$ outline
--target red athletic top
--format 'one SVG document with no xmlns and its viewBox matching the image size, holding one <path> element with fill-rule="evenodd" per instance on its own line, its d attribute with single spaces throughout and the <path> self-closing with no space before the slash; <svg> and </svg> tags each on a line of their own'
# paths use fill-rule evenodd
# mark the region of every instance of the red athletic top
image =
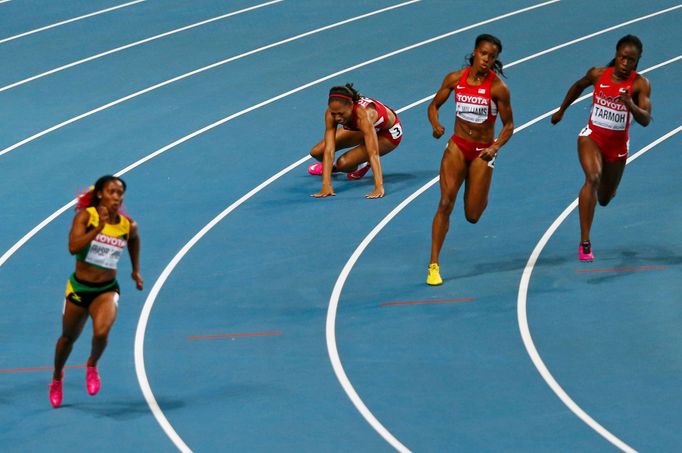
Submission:
<svg viewBox="0 0 682 453">
<path fill-rule="evenodd" d="M 618 83 L 612 81 L 612 75 L 614 71 L 614 67 L 608 67 L 603 73 L 594 86 L 593 103 L 588 125 L 591 130 L 602 138 L 611 142 L 617 142 L 626 143 L 628 140 L 628 133 L 631 120 L 631 115 L 620 98 L 621 93 L 626 90 L 632 94 L 632 85 L 638 74 L 633 70 L 630 75 L 625 81 Z"/>
<path fill-rule="evenodd" d="M 494 123 L 498 113 L 496 104 L 491 97 L 491 89 L 492 83 L 496 76 L 495 71 L 489 71 L 481 85 L 471 85 L 466 81 L 471 70 L 470 65 L 464 71 L 457 83 L 454 92 L 454 100 L 456 103 L 456 116 L 469 122 L 480 124 L 489 121 Z"/>
<path fill-rule="evenodd" d="M 360 99 L 353 104 L 353 112 L 349 123 L 344 125 L 343 128 L 349 130 L 358 131 L 357 122 L 357 109 L 359 106 L 366 108 L 371 104 L 377 112 L 377 117 L 374 123 L 374 127 L 377 133 L 378 132 L 386 130 L 394 125 L 389 123 L 388 107 L 384 106 L 381 102 L 367 97 L 360 97 Z M 393 114 L 397 121 L 397 115 Z"/>
</svg>

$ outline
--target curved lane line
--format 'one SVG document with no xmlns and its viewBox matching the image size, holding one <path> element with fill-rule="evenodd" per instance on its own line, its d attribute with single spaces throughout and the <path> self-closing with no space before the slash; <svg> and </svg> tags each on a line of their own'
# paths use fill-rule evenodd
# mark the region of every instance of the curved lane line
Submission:
<svg viewBox="0 0 682 453">
<path fill-rule="evenodd" d="M 113 101 L 60 123 L 24 139 L 6 148 L 0 150 L 0 156 L 8 153 L 34 140 L 92 115 L 147 93 L 176 82 L 203 72 L 266 50 L 324 31 L 344 25 L 348 23 L 362 19 L 417 2 L 422 0 L 409 0 L 409 1 L 381 9 L 309 31 L 274 43 L 269 44 L 197 69 L 154 85 Z"/>
<path fill-rule="evenodd" d="M 329 304 L 326 328 L 328 351 L 332 365 L 339 381 L 351 400 L 372 427 L 393 446 L 402 451 L 403 446 L 391 435 L 385 436 L 386 430 L 371 413 L 352 386 L 343 368 L 338 352 L 335 335 L 335 321 L 341 292 L 347 278 L 356 262 L 369 244 L 390 221 L 408 205 L 428 189 L 440 181 L 438 176 L 430 181 L 408 197 L 389 213 L 363 240 L 351 256 L 339 275 L 332 292 Z M 514 130 L 515 134 L 551 115 L 559 109 L 556 108 L 525 123 Z M 644 70 L 639 73 L 645 73 L 679 60 L 682 56 L 678 56 L 672 59 Z M 591 94 L 586 94 L 572 103 L 574 104 L 591 97 Z"/>
<path fill-rule="evenodd" d="M 391 434 L 376 418 L 366 406 L 348 378 L 342 365 L 337 346 L 335 328 L 337 311 L 341 293 L 349 274 L 362 253 L 383 228 L 408 205 L 423 193 L 439 181 L 439 177 L 435 177 L 404 200 L 389 213 L 380 223 L 376 225 L 355 250 L 344 266 L 333 288 L 328 307 L 326 326 L 326 339 L 329 358 L 337 378 L 351 401 L 366 420 L 386 441 L 399 451 L 404 452 L 410 451 Z M 549 116 L 557 109 L 555 109 L 515 129 L 516 133 L 544 118 Z"/>
<path fill-rule="evenodd" d="M 181 249 L 168 264 L 154 284 L 145 302 L 137 325 L 134 348 L 135 368 L 142 392 L 152 412 L 162 429 L 181 451 L 191 451 L 174 429 L 160 408 L 155 398 L 148 381 L 144 361 L 144 342 L 147 323 L 155 300 L 158 294 L 173 270 L 186 254 L 200 239 L 226 216 L 243 203 L 264 188 L 308 159 L 306 156 L 277 173 L 257 186 L 228 207 L 205 226 L 187 243 Z"/>
<path fill-rule="evenodd" d="M 336 315 L 342 289 L 352 269 L 360 256 L 371 242 L 388 223 L 409 204 L 437 182 L 439 178 L 435 178 L 408 197 L 395 208 L 378 224 L 371 231 L 363 240 L 353 253 L 342 270 L 333 289 L 329 304 L 326 328 L 328 349 L 333 368 L 342 385 L 355 405 L 365 418 L 380 435 L 395 448 L 401 451 L 409 451 L 386 430 L 371 413 L 353 387 L 343 369 L 336 345 L 335 328 Z M 527 328 L 527 323 L 521 328 L 524 341 L 533 361 L 543 377 L 562 400 L 577 414 L 575 408 L 585 416 L 578 415 L 591 426 L 595 427 L 585 419 L 589 419 L 603 431 L 596 430 L 620 448 L 622 445 L 627 446 L 605 430 L 573 403 L 572 407 L 566 402 L 565 398 L 572 403 L 570 399 L 553 379 L 542 362 L 530 339 L 530 333 L 528 333 L 529 346 L 523 333 Z M 551 115 L 556 109 L 527 123 L 516 129 L 515 133 L 536 122 L 540 118 L 545 118 Z M 577 204 L 577 200 L 566 210 L 570 212 Z M 521 289 L 519 294 L 519 314 L 521 310 Z M 525 298 L 522 303 L 525 317 Z M 564 212 L 562 220 L 567 216 L 568 212 Z M 679 132 L 682 126 L 673 132 Z M 532 272 L 531 260 L 529 260 L 530 268 Z M 518 323 L 522 323 L 520 314 Z M 623 451 L 635 451 L 630 448 Z M 612 438 L 605 436 L 604 431 Z"/>
<path fill-rule="evenodd" d="M 623 451 L 631 453 L 637 451 L 611 433 L 596 421 L 574 402 L 558 383 L 544 363 L 533 342 L 528 324 L 527 313 L 527 294 L 531 276 L 535 265 L 542 251 L 550 238 L 568 216 L 578 205 L 577 197 L 549 227 L 539 241 L 532 252 L 525 267 L 520 281 L 517 302 L 517 314 L 520 333 L 527 352 L 539 373 L 551 389 L 568 408 L 586 424 L 611 443 Z M 627 159 L 627 165 L 631 162 L 665 140 L 682 131 L 682 125 L 678 127 L 648 145 Z"/>
<path fill-rule="evenodd" d="M 103 57 L 162 38 L 204 25 L 212 22 L 243 13 L 284 1 L 285 0 L 273 0 L 268 2 L 239 10 L 173 30 L 166 32 L 100 53 L 50 70 L 10 84 L 0 88 L 0 93 L 47 76 Z"/>
<path fill-rule="evenodd" d="M 184 445 L 171 426 L 159 408 L 154 398 L 146 378 L 146 373 L 144 369 L 143 354 L 142 348 L 140 346 L 139 353 L 142 358 L 140 361 L 142 367 L 142 371 L 138 371 L 138 379 L 140 382 L 141 387 L 146 397 L 149 396 L 148 402 L 152 411 L 162 427 L 172 439 L 176 440 Z M 18 242 L 4 254 L 0 258 L 0 267 L 25 243 L 45 226 L 62 213 L 75 204 L 75 199 L 61 208 L 35 227 Z M 156 296 L 155 294 L 154 299 L 147 298 L 140 320 L 136 334 L 136 345 L 138 341 L 138 335 L 142 336 L 141 342 L 143 343 L 147 320 Z M 118 172 L 117 175 L 121 175 L 127 171 L 134 168 L 144 162 L 172 147 L 186 140 L 182 139 L 172 144 L 163 148 L 141 160 L 133 164 L 122 171 Z M 551 0 L 553 1 L 546 2 L 527 8 L 517 11 L 513 13 L 509 13 L 498 17 L 502 18 L 542 6 L 548 5 L 554 3 L 559 0 Z M 277 99 L 264 102 L 231 116 L 231 117 L 235 117 L 266 104 Z M 301 159 L 288 167 L 283 172 L 285 173 L 296 167 L 301 163 L 309 159 L 307 155 Z M 344 70 L 343 72 L 347 72 L 357 67 L 366 65 L 372 62 L 380 60 L 387 57 L 386 56 L 380 57 Z M 403 109 L 399 110 L 399 112 L 411 108 L 424 102 L 433 96 L 430 96 L 407 106 Z M 472 28 L 471 26 L 451 32 L 440 36 L 445 37 Z M 208 128 L 204 128 L 190 136 L 185 137 L 187 140 Z M 478 23 L 481 24 L 488 23 L 494 21 L 492 19 Z M 171 267 L 167 267 L 168 273 L 172 272 L 172 268 L 174 268 L 176 264 Z M 397 51 L 387 55 L 391 55 L 402 52 L 401 51 Z M 285 93 L 278 98 L 287 96 L 289 94 Z M 543 52 L 535 55 L 538 56 L 547 52 Z M 138 353 L 138 347 L 136 346 L 136 354 Z M 300 89 L 292 90 L 292 92 L 298 91 Z M 508 67 L 515 63 L 509 63 Z M 136 359 L 136 371 L 137 369 L 137 357 Z M 425 43 L 432 42 L 432 40 L 429 40 Z M 417 47 L 416 46 L 410 46 L 410 48 Z M 548 116 L 553 112 L 551 112 L 545 116 Z M 552 48 L 557 50 L 558 47 Z M 188 252 L 184 251 L 183 255 Z M 339 75 L 337 74 L 331 76 Z M 237 204 L 234 208 L 238 206 Z"/>
<path fill-rule="evenodd" d="M 181 138 L 159 149 L 119 171 L 115 175 L 120 176 L 180 144 L 214 128 L 245 114 L 310 87 L 337 76 L 416 47 L 427 44 L 436 39 L 441 39 L 469 29 L 473 26 L 468 26 L 390 53 L 342 70 L 279 95 L 231 115 Z M 34 227 L 0 257 L 0 268 L 19 249 L 48 224 L 68 209 L 75 205 L 76 200 L 71 200 Z M 555 3 L 560 0 L 552 0 L 537 5 L 500 16 L 498 18 L 503 18 L 539 7 Z M 411 108 L 431 98 L 433 94 L 404 108 L 404 110 Z M 480 25 L 492 22 L 494 18 L 478 23 Z M 306 160 L 310 157 L 306 155 L 298 163 Z M 510 63 L 507 67 L 514 64 Z"/>
<path fill-rule="evenodd" d="M 146 328 L 151 311 L 159 292 L 177 265 L 197 242 L 225 217 L 265 187 L 308 160 L 310 156 L 304 156 L 299 161 L 295 162 L 271 177 L 250 191 L 223 211 L 196 234 L 174 257 L 164 269 L 152 288 L 145 302 L 138 324 L 135 340 L 135 363 L 140 385 L 152 411 L 164 431 L 175 441 L 180 439 L 157 404 L 148 382 L 144 365 L 144 340 Z M 400 451 L 410 451 L 389 433 L 371 413 L 364 404 L 353 388 L 344 371 L 339 358 L 333 328 L 335 321 L 337 302 L 330 301 L 327 320 L 327 338 L 328 350 L 334 370 L 342 386 L 353 403 L 363 416 L 377 432 L 393 446 Z M 431 186 L 437 182 L 437 178 L 424 186 L 409 198 L 403 202 L 396 213 Z M 515 130 L 517 132 L 552 114 L 555 109 L 521 126 Z M 396 111 L 400 113 L 419 104 L 414 103 Z M 338 296 L 343 285 L 337 281 L 338 291 Z M 590 95 L 586 95 L 580 99 L 587 99 Z M 348 269 L 352 268 L 351 264 Z"/>
<path fill-rule="evenodd" d="M 163 430 L 175 445 L 183 452 L 191 451 L 170 423 L 161 409 L 151 389 L 146 373 L 144 358 L 144 342 L 146 329 L 153 305 L 161 289 L 170 275 L 178 264 L 197 242 L 225 217 L 260 191 L 310 158 L 310 156 L 306 155 L 261 183 L 229 206 L 206 225 L 187 243 L 180 250 L 166 266 L 154 284 L 143 306 L 137 326 L 134 345 L 135 367 L 140 387 L 152 413 Z M 360 410 L 364 417 L 376 420 L 374 427 L 397 449 L 402 452 L 410 451 L 405 447 L 386 430 L 381 425 L 367 409 L 364 413 Z M 554 0 L 540 4 L 545 5 L 553 3 L 559 0 Z M 403 108 L 396 111 L 399 113 L 407 109 Z M 358 399 L 360 406 L 363 402 Z M 534 9 L 536 6 L 524 10 Z M 0 267 L 2 264 L 2 259 L 0 259 Z M 387 55 L 399 53 L 399 51 Z M 340 371 L 344 372 L 341 366 Z M 468 29 L 472 27 L 464 27 Z"/>
<path fill-rule="evenodd" d="M 147 0 L 135 0 L 127 3 L 101 10 L 90 13 L 62 21 L 46 26 L 35 29 L 15 35 L 6 38 L 0 39 L 0 44 L 8 42 L 27 36 L 34 34 L 74 22 L 123 8 L 146 1 Z"/>
</svg>

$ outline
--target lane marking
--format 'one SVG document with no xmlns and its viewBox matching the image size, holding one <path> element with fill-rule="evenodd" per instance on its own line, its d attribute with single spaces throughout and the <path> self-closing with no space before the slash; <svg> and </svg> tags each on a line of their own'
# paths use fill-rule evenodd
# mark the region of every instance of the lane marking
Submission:
<svg viewBox="0 0 682 453">
<path fill-rule="evenodd" d="M 624 22 L 585 36 L 558 46 L 556 46 L 518 61 L 517 63 L 521 63 L 528 59 L 553 51 L 560 48 L 580 42 L 623 27 L 664 14 L 682 8 L 682 3 L 673 7 L 668 8 L 646 15 Z"/>
<path fill-rule="evenodd" d="M 444 299 L 408 301 L 400 302 L 386 302 L 379 305 L 383 307 L 388 306 L 413 305 L 432 304 L 448 303 L 463 302 L 467 302 L 477 300 L 474 298 L 468 297 L 464 298 Z"/>
<path fill-rule="evenodd" d="M 335 372 L 344 389 L 358 409 L 374 429 L 393 446 L 400 451 L 409 451 L 390 434 L 371 413 L 352 386 L 343 368 L 338 352 L 335 335 L 335 324 L 340 295 L 346 280 L 356 262 L 369 244 L 389 222 L 409 204 L 432 186 L 438 182 L 439 177 L 435 177 L 404 200 L 385 217 L 372 230 L 363 240 L 351 256 L 342 270 L 333 288 L 329 304 L 326 329 L 328 352 Z M 547 118 L 559 109 L 556 108 L 514 129 L 514 134 L 536 123 L 541 119 Z M 657 68 L 673 62 L 679 60 L 682 56 L 678 56 L 654 67 Z M 591 97 L 591 93 L 578 99 L 572 104 Z M 653 69 L 650 68 L 639 73 L 644 73 Z M 387 432 L 389 437 L 384 437 Z"/>
<path fill-rule="evenodd" d="M 223 218 L 243 203 L 272 182 L 309 159 L 308 154 L 298 161 L 285 168 L 256 187 L 234 203 L 205 226 L 191 241 L 187 243 L 167 266 L 157 280 L 144 305 L 139 319 L 135 342 L 135 356 L 136 370 L 141 389 L 154 416 L 169 437 L 181 451 L 191 451 L 177 434 L 163 414 L 154 397 L 148 382 L 144 365 L 144 334 L 153 303 L 161 287 L 176 265 L 195 243 Z M 74 200 L 43 221 L 0 258 L 0 267 L 4 264 L 10 256 L 46 225 L 63 212 L 75 204 Z M 170 148 L 189 139 L 210 128 L 210 126 L 201 130 L 164 148 L 129 166 L 123 172 L 130 170 Z M 297 89 L 237 113 L 226 118 L 226 120 L 236 117 L 286 96 L 307 87 L 303 86 Z M 356 68 L 389 57 L 380 57 L 342 71 L 347 72 Z M 554 3 L 560 0 L 553 0 L 518 11 L 525 11 Z M 420 100 L 402 109 L 404 111 L 426 101 Z M 434 181 L 415 193 L 415 198 L 436 181 Z M 399 446 L 388 440 L 393 445 L 401 451 L 409 451 L 398 442 Z M 512 15 L 514 13 L 508 13 L 500 18 Z M 544 117 L 550 116 L 554 112 L 549 112 Z M 387 55 L 393 55 L 401 51 L 397 51 Z M 538 121 L 543 118 L 538 117 L 534 122 Z M 383 436 L 383 431 L 377 431 Z M 334 341 L 333 348 L 337 349 Z M 424 99 L 431 99 L 432 95 Z M 526 127 L 533 123 L 526 123 Z M 361 413 L 365 416 L 364 412 L 359 409 Z M 491 19 L 483 22 L 489 23 Z M 328 339 L 328 351 L 330 346 Z M 512 66 L 511 62 L 507 67 Z M 336 73 L 331 76 L 340 74 Z"/>
<path fill-rule="evenodd" d="M 269 49 L 289 43 L 296 40 L 359 20 L 399 8 L 421 1 L 422 0 L 410 0 L 399 4 L 391 6 L 325 26 L 266 45 L 194 70 L 151 86 L 128 95 L 76 116 L 37 133 L 1 150 L 0 151 L 0 156 L 8 153 L 22 146 L 50 133 L 102 111 L 142 95 L 179 81 L 226 64 Z"/>
<path fill-rule="evenodd" d="M 119 177 L 159 155 L 178 145 L 220 125 L 270 103 L 313 85 L 324 81 L 320 80 L 294 90 L 236 113 L 222 120 L 192 133 L 142 158 L 114 174 Z M 209 66 L 170 80 L 133 94 L 59 124 L 0 151 L 0 156 L 9 152 L 30 141 L 78 120 L 143 93 L 209 68 Z M 409 1 L 378 10 L 316 29 L 240 55 L 218 63 L 222 64 L 248 55 L 300 38 L 347 23 L 414 3 L 421 0 L 411 0 Z M 55 219 L 75 205 L 76 200 L 74 199 L 63 206 L 46 218 L 27 233 L 0 257 L 0 268 L 4 265 L 6 261 L 34 236 Z M 295 164 L 306 160 L 310 157 L 306 156 Z M 336 73 L 331 76 L 339 75 Z"/>
<path fill-rule="evenodd" d="M 279 3 L 285 0 L 273 0 L 268 2 L 246 8 L 209 19 L 163 33 L 103 52 L 73 62 L 24 79 L 2 87 L 0 87 L 0 93 L 33 81 L 97 59 L 134 47 L 159 39 L 210 23 L 216 21 L 264 7 Z"/>
<path fill-rule="evenodd" d="M 215 339 L 228 338 L 249 337 L 272 336 L 278 335 L 282 335 L 284 333 L 281 331 L 273 331 L 269 332 L 262 332 L 240 333 L 214 334 L 215 335 L 204 335 L 190 336 L 186 338 L 189 340 L 198 340 Z"/>
<path fill-rule="evenodd" d="M 635 450 L 610 432 L 590 416 L 579 406 L 575 403 L 559 384 L 545 365 L 536 348 L 530 332 L 527 316 L 527 295 L 532 273 L 540 254 L 551 237 L 561 224 L 578 205 L 577 197 L 549 227 L 538 242 L 531 254 L 525 267 L 520 281 L 517 302 L 517 314 L 519 329 L 523 342 L 528 354 L 539 373 L 551 389 L 570 410 L 591 428 L 615 446 L 626 452 L 635 452 Z M 654 147 L 682 130 L 682 125 L 678 127 L 643 148 L 627 160 L 627 165 Z"/>
<path fill-rule="evenodd" d="M 241 116 L 312 86 L 337 76 L 372 63 L 402 52 L 403 50 L 418 47 L 418 45 L 413 45 L 385 55 L 342 70 L 279 95 L 231 115 L 181 138 L 153 152 L 115 173 L 115 176 L 121 176 L 152 159 L 181 144 L 201 134 Z M 17 251 L 42 229 L 63 213 L 75 205 L 75 198 L 57 210 L 33 228 L 0 257 L 0 268 Z M 555 3 L 560 0 L 552 0 L 518 10 L 498 17 L 503 18 Z M 398 113 L 409 109 L 432 98 L 433 94 L 402 108 Z M 468 26 L 439 36 L 444 37 L 468 30 L 472 26 Z M 307 160 L 311 157 L 307 154 L 298 161 L 286 168 L 293 169 L 297 165 Z M 7 148 L 0 152 L 0 156 L 12 149 Z M 477 23 L 482 24 L 490 23 L 492 19 Z M 418 44 L 430 43 L 434 41 L 431 39 Z"/>
<path fill-rule="evenodd" d="M 649 19 L 659 15 L 667 13 L 677 9 L 682 8 L 682 4 L 662 10 L 624 22 L 593 33 L 544 50 L 542 51 L 504 65 L 504 69 L 506 69 L 513 66 L 549 53 L 553 52 L 557 50 L 603 34 L 643 20 Z M 433 95 L 431 95 L 415 102 L 407 107 L 412 107 L 429 101 L 432 99 Z M 551 112 L 548 116 L 550 116 L 555 112 Z M 537 121 L 539 121 L 544 118 L 538 118 Z M 668 64 L 667 63 L 660 63 L 663 65 Z M 656 68 L 650 68 L 651 71 Z"/>
<path fill-rule="evenodd" d="M 657 270 L 666 269 L 666 266 L 642 266 L 638 267 L 626 267 L 620 268 L 598 269 L 579 269 L 575 271 L 578 273 L 599 273 L 622 272 L 638 271 L 649 270 Z"/>
<path fill-rule="evenodd" d="M 146 399 L 151 411 L 164 431 L 174 444 L 182 451 L 191 451 L 174 430 L 159 407 L 149 385 L 144 366 L 144 334 L 151 310 L 158 293 L 168 277 L 177 264 L 195 243 L 227 215 L 248 199 L 275 180 L 309 159 L 308 154 L 259 185 L 234 203 L 210 222 L 188 243 L 181 250 L 167 266 L 157 280 L 144 305 L 139 319 L 135 342 L 135 355 L 136 371 L 142 392 Z M 0 258 L 0 267 L 5 263 L 10 256 L 53 219 L 75 204 L 75 200 L 54 213 L 33 229 Z M 381 426 L 378 431 L 382 437 L 388 433 L 390 443 L 402 451 L 409 451 L 396 440 Z M 155 156 L 150 155 L 118 173 L 118 176 Z M 424 100 L 411 104 L 398 112 L 411 108 L 419 104 Z M 367 415 L 369 411 L 365 409 L 359 409 L 367 421 Z M 331 347 L 328 339 L 328 352 L 332 346 L 336 350 L 335 340 Z M 346 374 L 339 375 L 339 369 L 335 368 L 339 380 Z M 348 383 L 350 387 L 343 386 L 347 393 L 353 387 Z M 556 2 L 552 1 L 539 4 L 544 6 Z M 360 401 L 358 396 L 356 400 L 350 396 L 352 402 Z M 159 154 L 166 150 L 163 148 L 155 153 Z M 423 186 L 422 192 L 431 186 Z M 376 424 L 369 423 L 377 429 Z M 546 116 L 552 115 L 550 111 Z M 425 99 L 430 99 L 432 95 Z"/>
<path fill-rule="evenodd" d="M 8 42 L 27 36 L 34 34 L 74 22 L 82 20 L 102 14 L 137 4 L 147 0 L 136 0 L 127 3 L 83 15 L 73 18 L 35 29 L 15 35 L 6 38 L 0 39 L 0 44 Z"/>
<path fill-rule="evenodd" d="M 146 326 L 153 306 L 158 294 L 168 278 L 177 265 L 196 243 L 226 216 L 257 193 L 310 158 L 306 155 L 261 183 L 229 206 L 212 220 L 185 244 L 164 269 L 154 284 L 143 306 L 136 331 L 134 347 L 135 367 L 141 390 L 149 406 L 152 413 L 161 427 L 177 448 L 184 452 L 191 451 L 174 429 L 159 406 L 151 389 L 146 373 L 144 362 L 144 346 Z M 355 391 L 346 376 L 345 383 L 342 377 L 346 375 L 340 367 L 341 376 L 332 359 L 333 367 L 339 381 L 356 408 L 379 434 L 400 452 L 410 451 L 396 439 L 369 411 L 358 397 L 351 396 Z M 248 111 L 305 88 L 305 85 L 296 89 L 241 112 Z M 353 69 L 389 57 L 384 56 L 342 71 L 347 72 Z M 553 0 L 539 4 L 543 6 L 555 3 L 559 0 Z M 536 5 L 519 11 L 526 11 L 540 7 Z M 401 52 L 397 51 L 386 55 L 393 55 Z M 513 13 L 509 13 L 499 18 L 507 17 Z M 330 78 L 339 74 L 337 73 L 324 79 Z M 488 23 L 493 20 L 488 20 L 480 23 Z M 462 31 L 472 27 L 464 27 Z M 396 111 L 399 113 L 405 109 Z M 327 342 L 329 351 L 329 339 Z"/>
</svg>

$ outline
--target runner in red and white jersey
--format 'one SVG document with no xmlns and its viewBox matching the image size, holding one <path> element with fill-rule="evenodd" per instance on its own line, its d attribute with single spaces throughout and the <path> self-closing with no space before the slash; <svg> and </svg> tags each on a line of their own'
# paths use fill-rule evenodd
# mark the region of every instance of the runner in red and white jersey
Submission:
<svg viewBox="0 0 682 453">
<path fill-rule="evenodd" d="M 621 97 L 622 94 L 632 92 L 633 83 L 639 75 L 634 69 L 625 80 L 618 80 L 618 76 L 614 77 L 614 67 L 607 67 L 594 85 L 592 107 L 587 127 L 581 132 L 581 136 L 588 136 L 597 143 L 604 159 L 608 162 L 627 159 L 630 121 L 631 115 Z"/>
<path fill-rule="evenodd" d="M 636 36 L 626 35 L 617 42 L 615 57 L 607 67 L 593 67 L 580 79 L 570 87 L 559 109 L 551 118 L 552 125 L 558 123 L 562 118 L 566 109 L 576 100 L 587 87 L 594 86 L 593 103 L 588 124 L 578 135 L 578 152 L 581 165 L 585 174 L 585 181 L 579 193 L 579 208 L 581 235 L 578 256 L 581 261 L 589 262 L 594 260 L 590 239 L 590 232 L 597 200 L 601 206 L 606 206 L 615 195 L 623 173 L 628 155 L 629 129 L 632 117 L 640 125 L 647 126 L 651 120 L 650 84 L 648 80 L 635 71 L 642 53 L 642 43 Z"/>
<path fill-rule="evenodd" d="M 442 158 L 440 170 L 440 183 L 441 195 L 439 205 L 433 220 L 432 229 L 431 255 L 427 278 L 427 285 L 442 285 L 439 267 L 439 254 L 449 227 L 449 219 L 460 187 L 466 180 L 466 188 L 464 196 L 465 219 L 476 224 L 486 208 L 495 159 L 500 149 L 511 137 L 514 129 L 509 90 L 493 69 L 502 74 L 502 64 L 497 58 L 502 49 L 500 39 L 484 33 L 476 38 L 475 47 L 469 58 L 469 67 L 448 74 L 428 108 L 428 116 L 436 139 L 445 134 L 445 128 L 439 121 L 438 110 L 447 100 L 453 91 L 456 104 L 456 115 L 453 134 L 448 142 Z M 499 113 L 503 127 L 495 140 L 495 123 Z"/>
<path fill-rule="evenodd" d="M 398 146 L 401 141 L 403 133 L 401 122 L 394 111 L 377 100 L 362 96 L 353 87 L 351 83 L 344 86 L 333 87 L 329 92 L 328 107 L 325 113 L 325 138 L 311 149 L 310 155 L 319 161 L 309 166 L 308 173 L 322 176 L 322 190 L 311 196 L 319 198 L 335 195 L 331 181 L 332 172 L 338 171 L 347 173 L 347 178 L 353 180 L 362 178 L 371 168 L 374 176 L 375 188 L 365 197 L 370 198 L 379 198 L 384 196 L 382 168 L 379 157 L 389 153 Z M 334 155 L 337 150 L 352 147 L 353 148 L 343 154 L 334 163 Z"/>
<path fill-rule="evenodd" d="M 373 108 L 376 112 L 376 117 L 373 122 L 373 127 L 377 133 L 386 133 L 394 124 L 396 122 L 397 116 L 391 109 L 385 106 L 379 101 L 363 96 L 360 97 L 353 105 L 352 115 L 347 123 L 343 123 L 343 129 L 354 131 L 359 131 L 361 130 L 358 125 L 358 108 Z M 389 133 L 388 138 L 398 143 L 400 142 L 400 138 L 394 140 Z"/>
</svg>

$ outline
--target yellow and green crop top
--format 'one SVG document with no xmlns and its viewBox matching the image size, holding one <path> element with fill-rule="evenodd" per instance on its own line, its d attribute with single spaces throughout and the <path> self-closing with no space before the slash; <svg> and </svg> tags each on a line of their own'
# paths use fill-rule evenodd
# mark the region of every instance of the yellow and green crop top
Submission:
<svg viewBox="0 0 682 453">
<path fill-rule="evenodd" d="M 119 214 L 120 221 L 116 224 L 106 224 L 101 232 L 85 247 L 75 254 L 77 261 L 85 262 L 96 267 L 106 269 L 117 269 L 118 262 L 124 249 L 127 245 L 131 227 L 129 218 Z M 85 210 L 91 215 L 86 229 L 95 228 L 99 225 L 99 215 L 95 207 L 89 207 Z"/>
</svg>

